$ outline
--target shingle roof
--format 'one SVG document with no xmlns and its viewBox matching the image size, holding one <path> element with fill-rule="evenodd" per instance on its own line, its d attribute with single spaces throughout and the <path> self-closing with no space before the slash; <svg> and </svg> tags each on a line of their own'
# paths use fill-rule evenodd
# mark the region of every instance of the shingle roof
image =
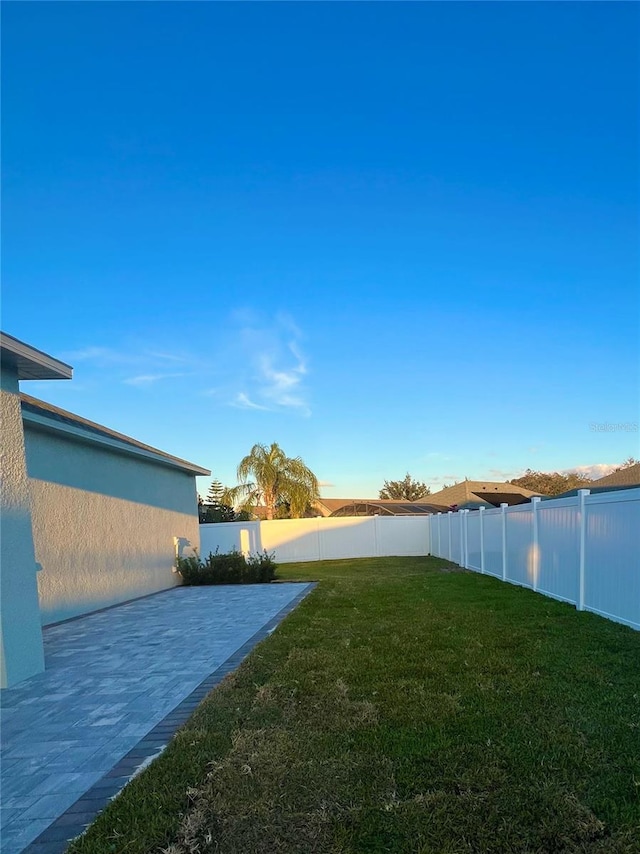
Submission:
<svg viewBox="0 0 640 854">
<path fill-rule="evenodd" d="M 613 486 L 640 486 L 640 463 L 635 464 L 614 472 L 602 478 L 593 481 L 593 488 L 597 488 Z"/>
<path fill-rule="evenodd" d="M 123 450 L 129 448 L 133 451 L 143 452 L 145 456 L 150 456 L 193 474 L 200 475 L 210 475 L 210 471 L 206 469 L 145 444 L 123 434 L 117 432 L 46 402 L 22 393 L 20 395 L 23 418 L 28 421 L 30 415 L 43 419 L 54 430 L 58 425 L 62 430 L 66 426 L 84 433 L 89 439 L 93 437 L 105 439 L 119 446 L 124 446 Z"/>
<path fill-rule="evenodd" d="M 428 496 L 428 500 L 433 503 L 447 506 L 460 505 L 470 501 L 474 502 L 483 501 L 490 504 L 495 500 L 494 496 L 501 493 L 520 495 L 528 498 L 542 494 L 516 485 L 502 482 L 478 481 L 466 480 Z"/>
<path fill-rule="evenodd" d="M 359 499 L 349 498 L 341 499 L 343 498 L 320 498 L 313 504 L 320 510 L 325 509 L 329 514 L 343 506 L 350 504 Z"/>
</svg>

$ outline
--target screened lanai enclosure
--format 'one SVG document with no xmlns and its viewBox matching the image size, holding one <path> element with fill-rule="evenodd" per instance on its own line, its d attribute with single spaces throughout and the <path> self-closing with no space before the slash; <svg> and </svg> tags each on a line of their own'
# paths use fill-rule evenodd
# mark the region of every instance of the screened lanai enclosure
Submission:
<svg viewBox="0 0 640 854">
<path fill-rule="evenodd" d="M 348 503 L 331 513 L 331 517 L 358 516 L 390 516 L 413 515 L 429 515 L 447 510 L 447 508 L 422 502 L 407 502 L 399 500 L 365 500 Z"/>
</svg>

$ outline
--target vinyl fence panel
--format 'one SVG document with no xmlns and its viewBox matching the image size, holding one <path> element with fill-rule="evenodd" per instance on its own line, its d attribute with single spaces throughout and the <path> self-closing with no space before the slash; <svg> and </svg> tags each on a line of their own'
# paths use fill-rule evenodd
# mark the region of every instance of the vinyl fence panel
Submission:
<svg viewBox="0 0 640 854">
<path fill-rule="evenodd" d="M 375 522 L 377 545 L 377 555 L 382 556 L 415 556 L 426 555 L 430 553 L 430 532 L 428 519 L 424 517 L 402 516 L 389 517 L 375 516 Z"/>
<path fill-rule="evenodd" d="M 270 553 L 275 553 L 276 563 L 282 563 L 319 560 L 324 558 L 317 518 L 308 519 L 273 520 L 260 522 L 263 548 Z"/>
<path fill-rule="evenodd" d="M 481 529 L 482 521 L 482 517 L 485 511 L 475 512 L 467 514 L 467 567 L 482 572 L 482 533 Z"/>
<path fill-rule="evenodd" d="M 523 586 L 534 587 L 537 573 L 537 556 L 533 538 L 533 512 L 531 504 L 512 506 L 505 515 L 506 521 L 506 538 L 507 550 L 506 559 L 507 575 L 506 580 Z"/>
<path fill-rule="evenodd" d="M 432 553 L 451 559 L 476 571 L 482 571 L 506 581 L 533 588 L 537 592 L 575 604 L 580 610 L 586 609 L 640 630 L 640 487 L 590 495 L 588 490 L 580 490 L 577 497 L 541 501 L 535 497 L 530 504 L 477 511 L 467 511 L 430 517 Z"/>
<path fill-rule="evenodd" d="M 451 531 L 451 547 L 449 559 L 456 564 L 463 565 L 463 550 L 462 546 L 463 538 L 464 513 L 452 513 L 447 514 Z"/>
<path fill-rule="evenodd" d="M 486 573 L 501 578 L 503 573 L 503 515 L 501 510 L 496 508 L 484 511 L 484 565 Z"/>
<path fill-rule="evenodd" d="M 577 604 L 579 597 L 580 545 L 580 511 L 578 497 L 567 498 L 541 502 L 538 508 L 538 544 L 539 558 L 538 591 L 551 597 Z"/>
<path fill-rule="evenodd" d="M 427 516 L 381 517 L 338 517 L 257 522 L 208 524 L 200 526 L 201 554 L 235 548 L 246 554 L 263 551 L 275 552 L 276 563 L 336 559 L 430 554 L 529 588 L 640 630 L 640 488 L 593 494 L 581 489 L 577 497 L 539 501 L 535 499 L 530 504 L 470 511 L 450 512 Z"/>
<path fill-rule="evenodd" d="M 585 535 L 584 604 L 585 609 L 640 629 L 640 560 L 639 555 L 640 521 L 640 489 L 587 495 L 585 501 L 586 526 Z"/>
<path fill-rule="evenodd" d="M 200 553 L 202 558 L 206 558 L 210 552 L 215 553 L 217 549 L 221 553 L 225 553 L 234 549 L 245 554 L 254 554 L 262 551 L 263 547 L 261 541 L 260 522 L 256 521 L 248 522 L 210 523 L 200 525 Z"/>
<path fill-rule="evenodd" d="M 327 559 L 338 559 L 389 556 L 428 555 L 430 548 L 430 532 L 428 519 L 423 516 L 374 517 L 339 517 L 205 524 L 200 526 L 201 553 L 204 558 L 210 552 L 225 552 L 235 548 L 246 554 L 266 551 L 275 554 L 276 563 L 305 562 Z"/>
</svg>

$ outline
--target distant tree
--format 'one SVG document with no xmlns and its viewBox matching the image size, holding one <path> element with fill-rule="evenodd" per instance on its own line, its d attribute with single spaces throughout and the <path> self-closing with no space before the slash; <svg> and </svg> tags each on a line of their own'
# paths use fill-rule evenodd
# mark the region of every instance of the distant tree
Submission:
<svg viewBox="0 0 640 854">
<path fill-rule="evenodd" d="M 613 469 L 611 473 L 623 470 L 631 467 L 640 463 L 640 460 L 639 460 L 631 456 L 625 460 L 622 464 L 617 467 Z"/>
<path fill-rule="evenodd" d="M 575 489 L 586 488 L 592 483 L 592 479 L 577 473 L 571 473 L 565 474 L 557 472 L 546 473 L 527 469 L 521 477 L 510 480 L 509 483 L 549 496 L 556 495 Z"/>
<path fill-rule="evenodd" d="M 276 516 L 278 503 L 288 503 L 291 518 L 300 518 L 310 504 L 319 498 L 319 489 L 317 477 L 306 465 L 300 457 L 289 458 L 275 442 L 268 447 L 261 444 L 254 445 L 249 454 L 242 459 L 237 470 L 239 485 L 225 491 L 223 500 L 246 511 L 262 503 L 266 508 L 266 518 L 270 520 Z"/>
<path fill-rule="evenodd" d="M 217 479 L 214 479 L 211 484 L 207 495 L 206 502 L 199 501 L 199 521 L 202 523 L 213 523 L 237 521 L 236 514 L 232 506 L 226 504 L 223 500 L 225 488 Z"/>
<path fill-rule="evenodd" d="M 214 504 L 221 503 L 225 490 L 224 486 L 222 485 L 220 481 L 214 478 L 210 485 L 210 486 L 206 501 L 210 504 Z"/>
<path fill-rule="evenodd" d="M 391 499 L 413 501 L 417 501 L 429 495 L 431 491 L 429 487 L 424 483 L 415 481 L 408 472 L 402 481 L 384 481 L 384 486 L 379 492 L 379 499 Z"/>
</svg>

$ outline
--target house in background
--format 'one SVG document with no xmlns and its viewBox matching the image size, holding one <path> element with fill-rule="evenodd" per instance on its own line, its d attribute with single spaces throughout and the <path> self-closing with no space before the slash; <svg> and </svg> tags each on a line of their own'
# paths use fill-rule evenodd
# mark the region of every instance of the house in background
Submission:
<svg viewBox="0 0 640 854">
<path fill-rule="evenodd" d="M 361 500 L 352 500 L 339 507 L 329 514 L 332 517 L 355 516 L 395 516 L 418 515 L 429 515 L 449 509 L 441 506 L 421 501 L 412 502 L 400 499 L 365 499 Z"/>
<path fill-rule="evenodd" d="M 416 515 L 432 514 L 449 511 L 453 506 L 457 509 L 487 507 L 498 507 L 502 503 L 513 505 L 527 502 L 539 493 L 508 483 L 466 480 L 415 501 L 380 499 L 354 499 L 320 498 L 313 506 L 321 516 Z"/>
<path fill-rule="evenodd" d="M 640 462 L 635 464 L 622 468 L 581 487 L 589 489 L 592 494 L 607 491 L 614 491 L 640 487 Z M 577 495 L 579 489 L 574 489 L 553 497 L 558 498 L 571 497 Z"/>
<path fill-rule="evenodd" d="M 502 482 L 478 481 L 465 480 L 454 485 L 441 490 L 428 496 L 429 502 L 442 507 L 445 512 L 454 507 L 458 509 L 477 509 L 481 507 L 499 507 L 503 502 L 511 506 L 529 502 L 531 498 L 541 496 L 541 493 L 530 490 L 510 483 Z"/>
<path fill-rule="evenodd" d="M 2 644 L 2 687 L 7 687 L 44 669 L 41 627 L 174 586 L 177 581 L 173 570 L 178 549 L 199 546 L 196 475 L 210 475 L 209 471 L 35 398 L 20 393 L 20 380 L 71 379 L 73 368 L 3 333 L 1 343 L 2 386 L 1 409 L 3 431 L 0 590 L 0 633 Z"/>
</svg>

